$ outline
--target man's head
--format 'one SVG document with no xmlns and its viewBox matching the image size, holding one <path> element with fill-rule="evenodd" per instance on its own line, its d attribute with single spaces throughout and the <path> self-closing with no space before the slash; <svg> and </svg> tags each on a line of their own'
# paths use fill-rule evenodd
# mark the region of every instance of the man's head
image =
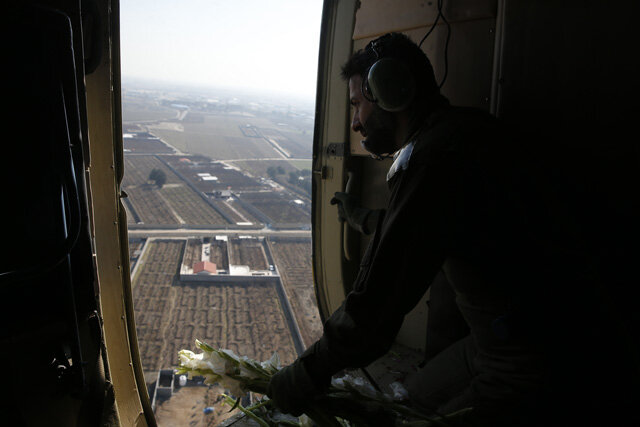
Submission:
<svg viewBox="0 0 640 427">
<path fill-rule="evenodd" d="M 372 41 L 363 49 L 356 52 L 342 68 L 342 77 L 349 82 L 350 98 L 354 111 L 352 126 L 353 130 L 362 134 L 365 139 L 362 142 L 365 149 L 377 156 L 393 153 L 403 145 L 416 118 L 427 109 L 430 102 L 439 92 L 431 65 L 427 57 L 416 44 L 403 34 L 397 33 L 390 33 Z"/>
</svg>

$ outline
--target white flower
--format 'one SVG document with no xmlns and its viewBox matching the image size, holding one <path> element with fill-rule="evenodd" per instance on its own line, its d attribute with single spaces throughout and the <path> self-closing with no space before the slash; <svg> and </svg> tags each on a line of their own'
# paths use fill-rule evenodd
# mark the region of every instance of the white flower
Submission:
<svg viewBox="0 0 640 427">
<path fill-rule="evenodd" d="M 207 362 L 210 369 L 217 374 L 224 375 L 227 371 L 227 365 L 228 361 L 221 356 L 216 352 L 212 352 L 208 354 Z"/>
<path fill-rule="evenodd" d="M 181 366 L 182 365 L 186 365 L 195 355 L 195 353 L 189 350 L 180 350 L 178 354 Z"/>
<path fill-rule="evenodd" d="M 396 400 L 407 400 L 408 398 L 408 392 L 405 388 L 401 383 L 396 381 L 390 384 L 390 388 L 392 389 L 393 395 L 393 399 Z"/>
<path fill-rule="evenodd" d="M 364 381 L 364 379 L 359 377 L 355 378 L 347 373 L 345 376 L 338 378 L 332 378 L 331 385 L 337 388 L 345 390 L 354 389 L 361 394 L 365 396 L 372 397 L 376 397 L 378 394 L 374 387 L 369 383 Z"/>
<path fill-rule="evenodd" d="M 280 370 L 281 368 L 280 360 L 278 355 L 275 351 L 271 358 L 265 361 L 261 362 L 261 366 L 266 370 L 271 372 L 276 370 Z"/>
<path fill-rule="evenodd" d="M 299 418 L 300 426 L 303 427 L 310 427 L 314 426 L 314 425 L 312 421 L 306 414 L 302 414 Z"/>
<path fill-rule="evenodd" d="M 260 375 L 253 370 L 248 368 L 243 365 L 240 365 L 240 375 L 245 378 L 254 379 L 260 378 Z"/>
</svg>

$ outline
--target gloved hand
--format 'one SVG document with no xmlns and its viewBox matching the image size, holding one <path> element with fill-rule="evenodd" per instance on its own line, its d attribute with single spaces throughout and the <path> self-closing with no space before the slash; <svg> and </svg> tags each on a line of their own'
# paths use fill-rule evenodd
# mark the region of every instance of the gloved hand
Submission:
<svg viewBox="0 0 640 427">
<path fill-rule="evenodd" d="M 322 394 L 323 390 L 315 384 L 304 364 L 303 360 L 299 359 L 292 364 L 284 368 L 275 374 L 271 379 L 267 389 L 267 395 L 272 399 L 276 406 L 281 412 L 290 414 L 296 416 L 301 416 L 309 406 L 309 403 Z"/>
<path fill-rule="evenodd" d="M 372 210 L 360 206 L 357 196 L 342 192 L 336 192 L 330 202 L 333 205 L 338 204 L 338 216 L 341 221 L 347 221 L 350 226 L 361 233 L 370 234 L 371 230 L 367 226 L 367 219 Z"/>
</svg>

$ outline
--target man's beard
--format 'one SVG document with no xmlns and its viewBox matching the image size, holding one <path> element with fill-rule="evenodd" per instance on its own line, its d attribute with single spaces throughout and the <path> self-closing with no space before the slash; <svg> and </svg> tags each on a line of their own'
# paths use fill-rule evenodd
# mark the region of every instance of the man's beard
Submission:
<svg viewBox="0 0 640 427">
<path fill-rule="evenodd" d="M 397 125 L 395 115 L 376 107 L 363 125 L 366 134 L 366 138 L 361 143 L 365 149 L 376 157 L 382 157 L 387 154 L 391 154 L 396 151 L 395 134 Z"/>
</svg>

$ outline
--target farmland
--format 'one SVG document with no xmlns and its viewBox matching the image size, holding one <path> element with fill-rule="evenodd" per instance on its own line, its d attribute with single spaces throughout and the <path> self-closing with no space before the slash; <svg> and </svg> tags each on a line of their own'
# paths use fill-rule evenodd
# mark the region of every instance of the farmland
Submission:
<svg viewBox="0 0 640 427">
<path fill-rule="evenodd" d="M 233 191 L 238 191 L 257 190 L 266 188 L 266 186 L 237 168 L 218 161 L 211 161 L 210 159 L 199 156 L 163 156 L 163 158 L 173 169 L 177 171 L 186 179 L 193 183 L 198 190 L 205 193 L 213 193 L 216 191 L 231 189 Z"/>
<path fill-rule="evenodd" d="M 310 207 L 305 204 L 296 204 L 297 197 L 283 192 L 262 192 L 244 192 L 239 195 L 241 199 L 255 207 L 265 214 L 270 219 L 273 224 L 279 224 L 295 226 L 302 226 L 310 223 Z"/>
<path fill-rule="evenodd" d="M 251 266 L 253 270 L 268 270 L 268 265 L 266 256 L 262 242 L 256 239 L 233 239 L 230 243 L 231 264 L 246 265 Z"/>
<path fill-rule="evenodd" d="M 178 267 L 180 256 L 184 246 L 184 241 L 178 240 L 150 241 L 144 259 L 139 260 L 141 267 L 132 283 L 138 340 L 143 368 L 148 371 L 156 371 L 161 368 L 175 364 L 175 356 L 166 353 L 167 336 L 173 327 L 167 314 L 171 312 L 178 297 L 176 289 L 173 283 Z"/>
<path fill-rule="evenodd" d="M 158 189 L 153 186 L 148 184 L 137 186 L 133 186 L 125 187 L 129 200 L 137 215 L 143 223 L 166 225 L 178 224 L 179 220 L 172 211 L 171 208 L 162 197 Z"/>
<path fill-rule="evenodd" d="M 270 251 L 278 268 L 289 301 L 295 314 L 302 338 L 305 346 L 309 346 L 322 336 L 322 327 L 319 316 L 313 282 L 311 260 L 311 239 L 271 237 L 268 241 Z"/>
<path fill-rule="evenodd" d="M 199 225 L 225 225 L 230 223 L 226 218 L 206 201 L 206 197 L 189 186 L 182 178 L 175 174 L 167 164 L 155 156 L 125 156 L 125 174 L 122 184 L 123 188 L 128 194 L 128 203 L 134 209 L 129 215 L 137 218 L 141 222 L 147 224 L 170 225 L 184 224 Z M 152 169 L 162 170 L 166 176 L 166 184 L 161 188 L 148 181 L 149 175 Z"/>
<path fill-rule="evenodd" d="M 146 132 L 140 132 L 142 133 L 126 134 L 123 139 L 124 149 L 124 153 L 173 153 L 175 150 L 165 144 L 158 138 Z"/>
<path fill-rule="evenodd" d="M 219 240 L 215 240 L 211 242 L 211 251 L 210 255 L 209 260 L 217 265 L 221 269 L 225 270 L 229 270 L 229 259 L 226 242 Z"/>
<path fill-rule="evenodd" d="M 172 129 L 168 127 L 152 125 L 149 126 L 150 131 L 181 151 L 201 155 L 220 160 L 248 158 L 258 159 L 262 158 L 279 157 L 278 153 L 268 144 L 264 140 L 245 136 L 239 127 L 250 123 L 260 127 L 268 127 L 273 126 L 268 119 L 242 115 L 228 115 L 211 114 L 204 116 L 204 120 L 199 123 L 182 122 L 182 127 Z"/>
<path fill-rule="evenodd" d="M 291 227 L 295 228 L 306 227 L 310 221 L 310 208 L 308 199 L 292 192 L 267 179 L 257 179 L 235 167 L 218 162 L 213 162 L 201 156 L 182 156 L 130 155 L 125 157 L 125 173 L 122 183 L 122 187 L 128 195 L 126 205 L 129 223 L 168 226 L 203 226 L 226 227 L 232 224 L 260 225 L 266 221 L 280 228 Z M 160 188 L 148 179 L 153 169 L 161 170 L 166 175 L 166 183 Z"/>
<path fill-rule="evenodd" d="M 218 212 L 205 202 L 201 196 L 186 185 L 179 184 L 177 185 L 164 187 L 161 191 L 165 198 L 170 203 L 174 210 L 180 210 L 180 215 L 184 223 L 193 224 L 224 224 L 228 222 Z"/>
<path fill-rule="evenodd" d="M 123 187 L 126 187 L 145 184 L 149 179 L 150 172 L 154 169 L 161 169 L 165 174 L 167 179 L 166 184 L 173 184 L 180 183 L 183 181 L 174 173 L 157 157 L 153 155 L 142 155 L 138 156 L 126 155 L 124 159 L 125 161 L 125 172 L 122 183 Z"/>
<path fill-rule="evenodd" d="M 197 245 L 187 246 L 185 240 L 170 240 L 154 239 L 149 242 L 133 285 L 135 311 L 139 345 L 143 367 L 148 372 L 177 365 L 177 352 L 183 348 L 192 348 L 195 338 L 203 340 L 216 347 L 228 348 L 239 354 L 262 360 L 269 357 L 276 350 L 285 363 L 293 361 L 296 355 L 291 336 L 273 282 L 256 283 L 249 275 L 245 281 L 227 283 L 223 281 L 211 282 L 181 282 L 176 278 L 179 264 L 185 245 L 192 254 L 197 251 Z M 249 258 L 241 258 L 240 262 L 248 262 Z"/>
</svg>

